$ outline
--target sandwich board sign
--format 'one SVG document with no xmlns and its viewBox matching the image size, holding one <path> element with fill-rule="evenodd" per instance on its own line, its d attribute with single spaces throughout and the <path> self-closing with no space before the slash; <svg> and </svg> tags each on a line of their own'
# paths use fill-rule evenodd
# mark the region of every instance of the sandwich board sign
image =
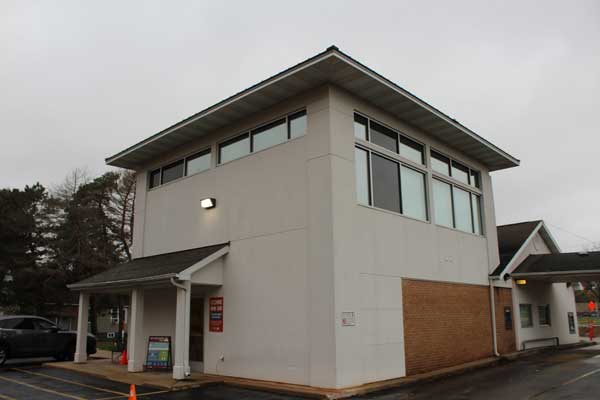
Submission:
<svg viewBox="0 0 600 400">
<path fill-rule="evenodd" d="M 171 336 L 150 336 L 148 340 L 148 345 L 146 363 L 146 369 L 150 370 L 154 369 L 159 370 L 166 370 L 172 368 L 171 346 Z"/>
</svg>

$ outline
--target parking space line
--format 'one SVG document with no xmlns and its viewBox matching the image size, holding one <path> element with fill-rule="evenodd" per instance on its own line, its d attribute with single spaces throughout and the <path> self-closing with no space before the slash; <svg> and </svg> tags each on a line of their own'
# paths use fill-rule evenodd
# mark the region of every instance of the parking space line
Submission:
<svg viewBox="0 0 600 400">
<path fill-rule="evenodd" d="M 0 395 L 0 399 L 5 400 L 16 400 L 15 398 L 11 397 L 1 394 Z"/>
<path fill-rule="evenodd" d="M 30 370 L 23 369 L 17 368 L 10 368 L 13 370 L 33 375 L 35 375 L 47 378 L 64 382 L 91 389 L 118 395 L 121 397 L 128 396 L 128 393 L 120 392 L 108 389 L 98 387 L 66 379 L 38 372 L 34 372 Z"/>
<path fill-rule="evenodd" d="M 41 391 L 69 398 L 76 400 L 88 400 L 84 398 L 72 395 L 55 391 L 53 390 L 44 388 L 31 384 L 14 379 L 5 377 L 0 375 L 0 379 L 14 383 L 32 388 Z"/>
<path fill-rule="evenodd" d="M 141 397 L 159 394 L 162 394 L 172 392 L 169 390 L 163 390 L 159 391 L 152 392 L 137 394 L 137 398 Z M 96 399 L 94 400 L 114 400 L 121 399 L 125 396 L 115 396 L 113 397 L 108 397 Z M 125 395 L 126 398 L 129 395 Z"/>
</svg>

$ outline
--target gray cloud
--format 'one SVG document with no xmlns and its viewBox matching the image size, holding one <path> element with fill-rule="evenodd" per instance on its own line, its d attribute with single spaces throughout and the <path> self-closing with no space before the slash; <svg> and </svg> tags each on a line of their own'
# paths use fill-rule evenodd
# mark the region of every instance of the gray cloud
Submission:
<svg viewBox="0 0 600 400">
<path fill-rule="evenodd" d="M 596 1 L 520 1 L 504 2 L 454 1 L 386 2 L 342 1 L 289 3 L 260 1 L 246 2 L 151 1 L 125 2 L 34 1 L 30 2 L 0 0 L 0 137 L 0 186 L 21 186 L 39 181 L 47 186 L 60 181 L 72 168 L 86 166 L 95 174 L 106 170 L 102 159 L 209 105 L 310 56 L 334 43 L 351 55 L 447 113 L 522 160 L 522 167 L 494 173 L 496 208 L 499 223 L 541 218 L 547 220 L 564 250 L 578 249 L 587 242 L 552 226 L 556 226 L 600 242 L 600 192 L 596 176 L 600 141 L 597 126 L 600 85 L 600 3 Z"/>
</svg>

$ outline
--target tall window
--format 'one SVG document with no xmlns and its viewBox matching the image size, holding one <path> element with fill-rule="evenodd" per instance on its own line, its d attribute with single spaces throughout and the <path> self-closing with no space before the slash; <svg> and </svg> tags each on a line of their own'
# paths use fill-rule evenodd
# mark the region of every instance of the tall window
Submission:
<svg viewBox="0 0 600 400">
<path fill-rule="evenodd" d="M 433 184 L 434 196 L 433 200 L 436 219 L 437 224 L 480 235 L 482 234 L 481 208 L 481 200 L 479 195 L 474 188 L 481 188 L 480 173 L 432 149 L 430 153 L 431 167 L 434 174 L 451 177 L 460 183 L 456 183 L 443 177 L 438 178 L 434 177 Z"/>
<path fill-rule="evenodd" d="M 448 227 L 454 227 L 454 220 L 453 213 L 451 185 L 436 179 L 433 179 L 433 198 L 435 222 L 440 225 Z"/>
<path fill-rule="evenodd" d="M 425 179 L 425 174 L 396 160 L 384 156 L 374 151 L 360 147 L 355 147 L 356 186 L 357 200 L 360 204 L 368 205 L 402 214 L 422 220 L 427 220 L 427 201 Z"/>
<path fill-rule="evenodd" d="M 433 201 L 435 220 L 436 224 L 472 233 L 479 235 L 482 234 L 481 224 L 480 201 L 480 196 L 474 193 L 469 192 L 459 187 L 435 178 L 433 180 Z"/>
<path fill-rule="evenodd" d="M 544 304 L 546 305 L 539 305 L 538 308 L 539 324 L 541 325 L 545 325 L 550 326 L 551 324 L 550 305 L 548 304 Z"/>
<path fill-rule="evenodd" d="M 533 326 L 532 309 L 531 304 L 520 304 L 519 306 L 521 327 L 524 328 L 531 327 Z"/>
<path fill-rule="evenodd" d="M 365 205 L 370 205 L 370 197 L 369 158 L 369 154 L 366 150 L 356 147 L 355 150 L 356 185 L 357 197 L 358 202 Z"/>
</svg>

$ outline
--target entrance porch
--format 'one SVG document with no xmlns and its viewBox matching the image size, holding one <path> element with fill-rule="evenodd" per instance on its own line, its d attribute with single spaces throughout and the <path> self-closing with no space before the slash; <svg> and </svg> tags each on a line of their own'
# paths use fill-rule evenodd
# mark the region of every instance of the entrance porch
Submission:
<svg viewBox="0 0 600 400">
<path fill-rule="evenodd" d="M 88 326 L 90 296 L 100 293 L 127 293 L 130 297 L 130 305 L 127 346 L 128 360 L 127 371 L 132 372 L 146 371 L 147 361 L 148 340 L 150 336 L 167 336 L 171 339 L 170 357 L 173 379 L 180 380 L 190 377 L 193 372 L 203 372 L 204 337 L 208 324 L 207 301 L 203 300 L 214 294 L 223 284 L 223 258 L 229 251 L 228 243 L 179 252 L 139 258 L 69 286 L 73 290 L 79 291 L 79 309 L 77 329 L 77 341 L 74 362 L 80 365 L 88 361 L 85 349 Z"/>
</svg>

